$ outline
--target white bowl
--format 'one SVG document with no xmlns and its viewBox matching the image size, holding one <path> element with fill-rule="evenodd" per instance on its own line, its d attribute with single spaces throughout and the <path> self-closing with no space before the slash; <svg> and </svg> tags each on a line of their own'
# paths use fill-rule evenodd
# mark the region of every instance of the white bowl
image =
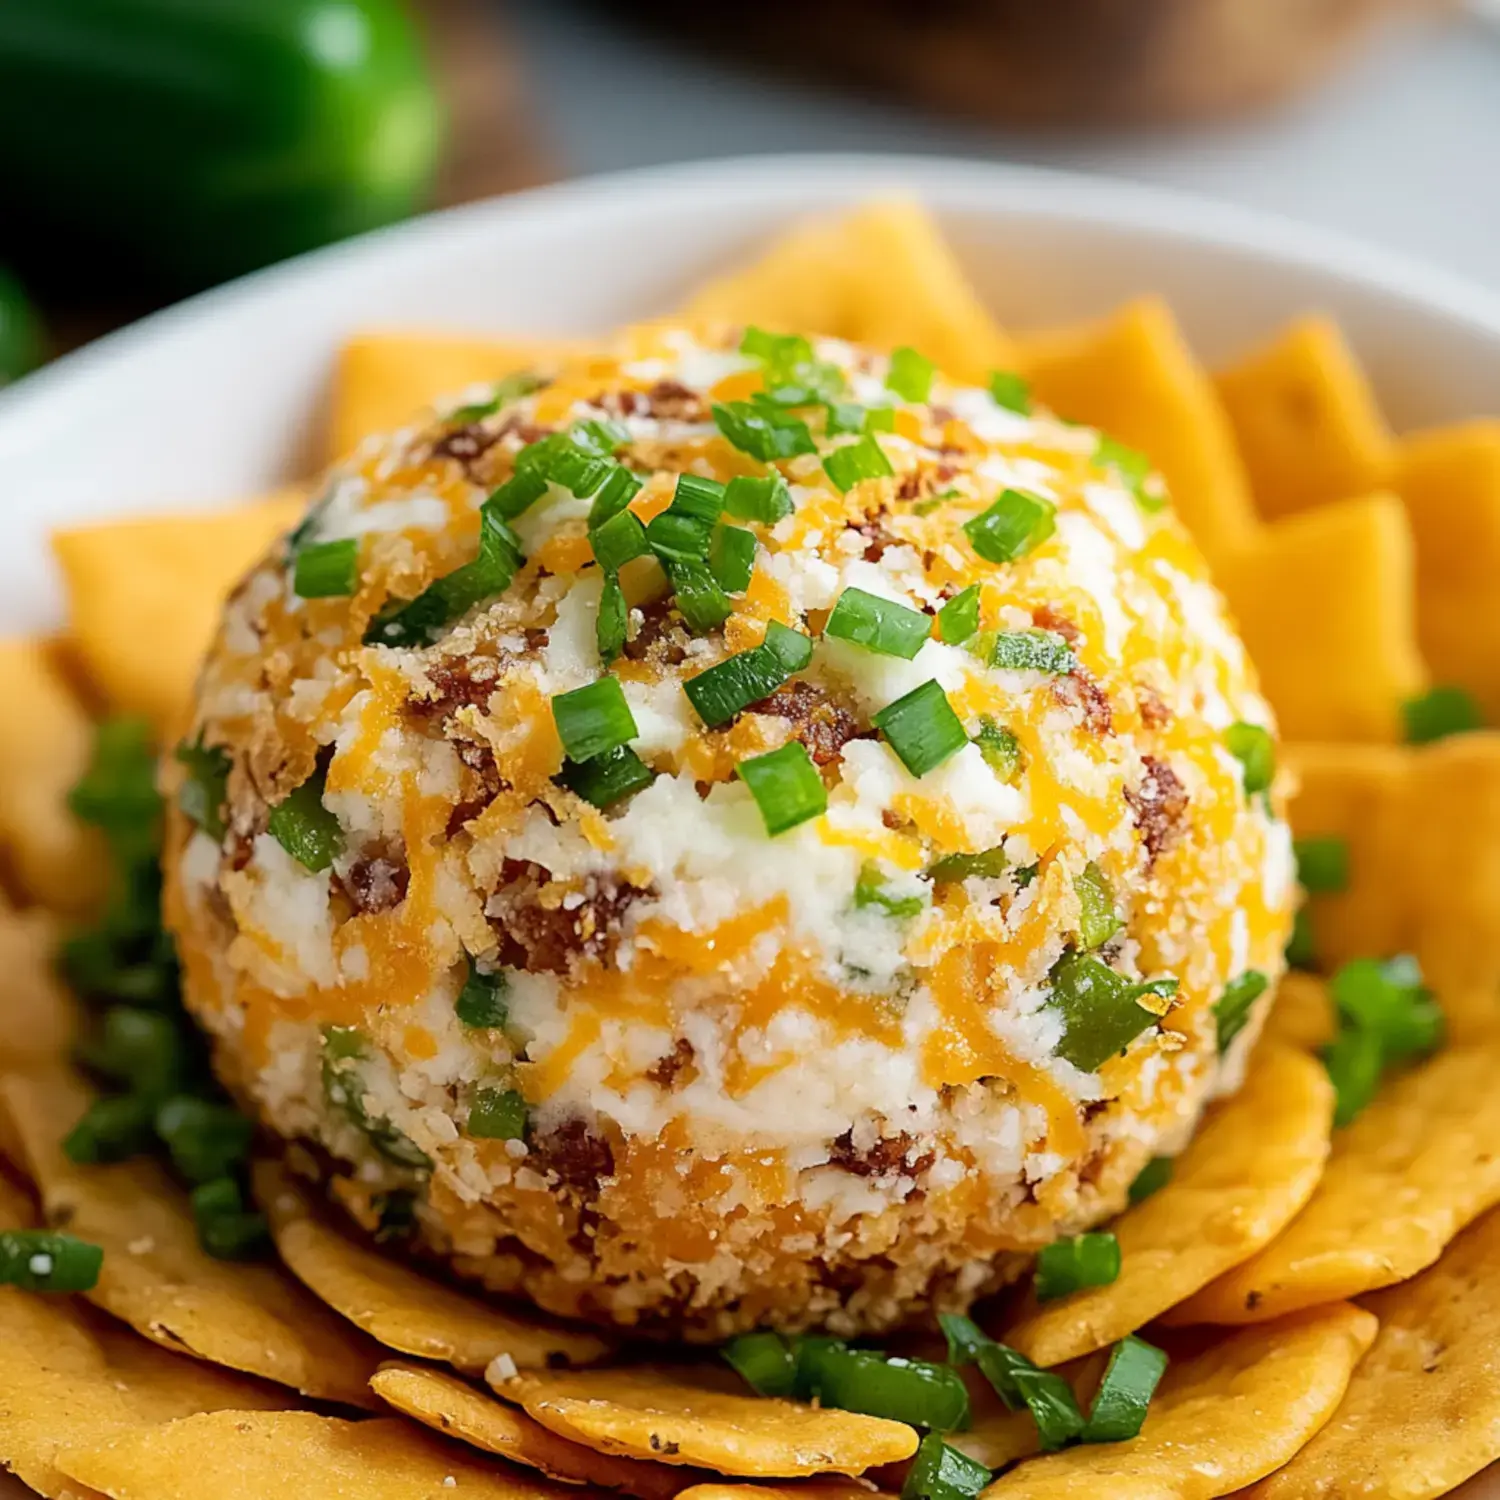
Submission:
<svg viewBox="0 0 1500 1500">
<path fill-rule="evenodd" d="M 1371 371 L 1386 411 L 1398 428 L 1500 411 L 1500 299 L 1454 279 L 1323 233 L 1217 204 L 1103 180 L 934 158 L 807 156 L 696 164 L 568 184 L 450 211 L 304 257 L 197 298 L 90 346 L 0 396 L 0 632 L 44 628 L 61 621 L 61 601 L 45 543 L 49 527 L 114 514 L 224 503 L 304 472 L 335 349 L 350 332 L 389 325 L 516 334 L 588 334 L 673 308 L 686 288 L 802 216 L 892 192 L 916 195 L 936 212 L 976 284 L 1006 324 L 1026 328 L 1089 317 L 1146 290 L 1167 296 L 1202 355 L 1213 361 L 1311 307 L 1334 315 Z M 1469 1500 L 1500 1496 L 1491 1474 L 1463 1490 Z"/>
</svg>

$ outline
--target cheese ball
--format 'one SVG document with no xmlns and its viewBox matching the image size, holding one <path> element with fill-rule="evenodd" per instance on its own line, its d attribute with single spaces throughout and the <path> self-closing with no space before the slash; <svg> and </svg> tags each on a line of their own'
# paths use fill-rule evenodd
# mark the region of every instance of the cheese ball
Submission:
<svg viewBox="0 0 1500 1500">
<path fill-rule="evenodd" d="M 1015 1276 L 1039 1247 L 1111 1216 L 1148 1160 L 1180 1150 L 1212 1097 L 1236 1086 L 1283 963 L 1295 888 L 1269 709 L 1203 561 L 1143 458 L 1095 432 L 1034 410 L 1022 381 L 998 373 L 987 390 L 950 384 L 915 350 L 886 353 L 759 330 L 647 328 L 592 356 L 474 390 L 415 427 L 370 440 L 327 478 L 302 524 L 238 586 L 203 667 L 185 740 L 163 764 L 174 806 L 167 838 L 166 904 L 192 1009 L 230 1090 L 357 1221 L 389 1247 L 560 1315 L 702 1342 L 754 1327 L 870 1334 L 962 1308 Z"/>
</svg>

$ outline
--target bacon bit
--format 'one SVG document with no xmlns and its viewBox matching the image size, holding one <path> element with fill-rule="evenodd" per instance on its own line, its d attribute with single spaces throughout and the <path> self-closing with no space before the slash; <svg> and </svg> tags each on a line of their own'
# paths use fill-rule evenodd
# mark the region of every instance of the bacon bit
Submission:
<svg viewBox="0 0 1500 1500">
<path fill-rule="evenodd" d="M 1082 638 L 1082 631 L 1071 619 L 1046 604 L 1032 610 L 1033 623 L 1039 628 L 1050 631 L 1060 636 L 1071 646 L 1076 646 Z"/>
<path fill-rule="evenodd" d="M 1174 717 L 1172 710 L 1161 696 L 1150 686 L 1138 683 L 1135 690 L 1138 711 L 1144 724 L 1154 728 L 1162 728 L 1170 725 Z"/>
<path fill-rule="evenodd" d="M 506 435 L 503 425 L 488 429 L 481 421 L 456 428 L 440 437 L 431 445 L 432 458 L 449 458 L 459 463 L 466 469 Z"/>
<path fill-rule="evenodd" d="M 699 423 L 708 420 L 708 405 L 700 394 L 680 383 L 662 379 L 647 392 L 650 414 L 658 420 L 672 420 L 690 423 Z"/>
<path fill-rule="evenodd" d="M 659 1058 L 645 1073 L 646 1079 L 664 1089 L 670 1089 L 683 1071 L 694 1065 L 696 1055 L 692 1044 L 685 1038 L 678 1038 L 672 1051 Z"/>
<path fill-rule="evenodd" d="M 582 958 L 605 959 L 618 940 L 623 914 L 644 891 L 608 875 L 587 877 L 581 893 L 551 881 L 550 871 L 532 862 L 507 859 L 501 867 L 501 884 L 489 902 L 489 918 L 500 940 L 502 962 L 532 972 L 566 973 Z"/>
<path fill-rule="evenodd" d="M 936 463 L 922 462 L 914 469 L 902 477 L 896 491 L 896 498 L 913 502 L 939 493 L 940 489 L 948 485 L 958 472 L 957 467 L 949 463 Z"/>
<path fill-rule="evenodd" d="M 564 1122 L 548 1133 L 535 1136 L 529 1143 L 527 1165 L 555 1176 L 561 1185 L 591 1198 L 596 1196 L 600 1180 L 614 1176 L 613 1152 L 608 1141 L 592 1132 L 583 1118 L 575 1117 Z"/>
<path fill-rule="evenodd" d="M 864 561 L 877 563 L 889 548 L 901 544 L 900 540 L 881 525 L 878 518 L 870 518 L 852 529 L 865 539 L 867 544 L 863 553 Z"/>
<path fill-rule="evenodd" d="M 622 653 L 628 660 L 639 661 L 649 658 L 663 665 L 677 666 L 686 660 L 687 647 L 691 637 L 675 604 L 674 596 L 668 593 L 639 607 L 641 622 L 634 636 L 625 643 Z"/>
<path fill-rule="evenodd" d="M 1072 673 L 1054 680 L 1051 690 L 1058 701 L 1080 713 L 1085 726 L 1096 736 L 1102 737 L 1113 733 L 1112 710 L 1108 697 L 1091 676 L 1081 668 L 1076 668 Z"/>
<path fill-rule="evenodd" d="M 824 688 L 802 679 L 796 679 L 786 684 L 767 697 L 751 705 L 748 711 L 784 719 L 791 723 L 791 735 L 805 746 L 816 765 L 824 767 L 839 759 L 844 745 L 853 739 L 874 737 L 874 731 L 861 731 L 853 715 L 834 700 Z"/>
<path fill-rule="evenodd" d="M 1134 791 L 1127 789 L 1125 796 L 1134 813 L 1135 822 L 1147 849 L 1148 869 L 1179 834 L 1181 821 L 1189 805 L 1189 797 L 1180 779 L 1165 761 L 1146 754 L 1142 758 L 1143 776 L 1139 787 Z"/>
<path fill-rule="evenodd" d="M 431 696 L 409 698 L 407 710 L 419 719 L 431 722 L 448 719 L 462 707 L 484 707 L 497 687 L 500 675 L 500 661 L 491 655 L 449 658 L 427 667 L 427 675 L 432 687 Z"/>
<path fill-rule="evenodd" d="M 340 882 L 353 907 L 362 913 L 371 914 L 390 910 L 405 899 L 409 887 L 410 871 L 404 858 L 395 859 L 382 855 L 360 857 Z"/>
<path fill-rule="evenodd" d="M 904 1133 L 878 1139 L 866 1151 L 854 1148 L 851 1130 L 847 1130 L 831 1143 L 829 1163 L 856 1176 L 872 1177 L 896 1174 L 915 1178 L 931 1167 L 935 1159 L 933 1152 L 924 1152 L 913 1161 L 907 1161 L 908 1155 L 916 1143 L 913 1137 Z"/>
</svg>

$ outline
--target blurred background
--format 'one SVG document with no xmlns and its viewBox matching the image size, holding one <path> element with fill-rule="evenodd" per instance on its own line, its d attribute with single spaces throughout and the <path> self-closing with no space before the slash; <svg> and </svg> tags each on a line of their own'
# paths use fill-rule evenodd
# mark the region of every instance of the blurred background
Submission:
<svg viewBox="0 0 1500 1500">
<path fill-rule="evenodd" d="M 1500 289 L 1500 0 L 765 0 L 726 7 L 698 0 L 0 0 L 0 382 L 141 314 L 244 271 L 423 210 L 575 175 L 716 155 L 829 150 L 943 153 L 1115 174 L 1290 214 L 1424 259 Z"/>
</svg>

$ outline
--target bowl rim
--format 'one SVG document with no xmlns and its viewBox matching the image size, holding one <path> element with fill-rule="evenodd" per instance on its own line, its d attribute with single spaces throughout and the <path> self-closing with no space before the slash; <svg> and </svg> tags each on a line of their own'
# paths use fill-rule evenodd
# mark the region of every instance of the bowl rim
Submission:
<svg viewBox="0 0 1500 1500">
<path fill-rule="evenodd" d="M 606 197 L 699 194 L 707 211 L 715 196 L 751 194 L 773 199 L 821 184 L 830 190 L 830 207 L 903 191 L 921 200 L 925 194 L 978 211 L 1044 213 L 1063 220 L 1143 232 L 1212 249 L 1247 252 L 1271 262 L 1337 276 L 1468 328 L 1500 344 L 1500 294 L 1454 273 L 1335 230 L 1202 195 L 1101 175 L 943 155 L 850 152 L 752 155 L 648 166 L 574 178 L 434 211 L 285 260 L 181 300 L 69 352 L 0 392 L 0 435 L 77 384 L 107 378 L 158 341 L 248 303 L 273 301 L 282 293 L 388 257 L 420 253 L 422 246 L 452 238 L 484 237 L 509 221 L 585 215 Z"/>
</svg>

